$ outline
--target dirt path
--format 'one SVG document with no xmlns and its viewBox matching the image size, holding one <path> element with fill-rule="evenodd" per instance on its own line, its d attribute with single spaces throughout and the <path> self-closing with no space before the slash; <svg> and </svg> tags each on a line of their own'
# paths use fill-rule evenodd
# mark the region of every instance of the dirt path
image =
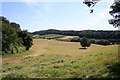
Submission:
<svg viewBox="0 0 120 80">
<path fill-rule="evenodd" d="M 16 62 L 17 62 L 25 58 L 32 57 L 34 57 L 44 55 L 46 46 L 47 46 L 48 42 L 47 40 L 39 39 L 34 39 L 33 41 L 33 45 L 30 50 L 28 55 L 24 55 L 19 57 L 16 57 L 12 58 L 14 57 L 10 58 L 3 58 L 2 61 L 5 62 L 10 61 L 14 62 L 12 61 Z"/>
</svg>

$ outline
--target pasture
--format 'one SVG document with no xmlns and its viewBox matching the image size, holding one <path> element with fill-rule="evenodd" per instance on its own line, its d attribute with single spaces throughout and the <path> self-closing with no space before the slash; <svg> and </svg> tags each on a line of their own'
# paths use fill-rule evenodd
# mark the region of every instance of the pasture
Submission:
<svg viewBox="0 0 120 80">
<path fill-rule="evenodd" d="M 114 74 L 111 74 L 112 70 L 112 64 L 115 64 L 118 60 L 118 45 L 113 45 L 105 46 L 93 44 L 89 48 L 85 49 L 82 49 L 79 42 L 63 42 L 54 40 L 38 39 L 34 39 L 32 48 L 27 53 L 24 53 L 21 55 L 16 56 L 17 55 L 15 54 L 12 54 L 15 55 L 15 56 L 10 57 L 12 56 L 10 55 L 6 57 L 3 56 L 3 70 L 2 68 L 3 74 L 2 72 L 3 78 L 20 78 L 24 77 L 35 78 L 75 78 L 81 77 L 79 78 L 86 78 L 93 77 L 97 78 L 104 77 L 115 77 L 119 75 L 114 76 Z"/>
</svg>

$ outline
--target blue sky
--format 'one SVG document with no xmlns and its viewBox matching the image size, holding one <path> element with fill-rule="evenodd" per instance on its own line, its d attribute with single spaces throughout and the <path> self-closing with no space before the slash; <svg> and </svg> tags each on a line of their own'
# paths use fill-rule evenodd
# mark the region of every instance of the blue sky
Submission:
<svg viewBox="0 0 120 80">
<path fill-rule="evenodd" d="M 38 0 L 40 1 L 34 0 L 28 0 L 20 1 L 16 2 L 13 0 L 11 2 L 7 0 L 5 1 L 6 0 L 2 1 L 2 13 L 0 13 L 0 15 L 4 16 L 5 17 L 11 21 L 20 24 L 22 29 L 26 29 L 31 32 L 36 31 L 50 29 L 68 30 L 105 30 L 117 30 L 117 28 L 115 28 L 111 25 L 108 23 L 108 19 L 111 19 L 112 17 L 111 15 L 110 17 L 109 10 L 110 5 L 114 2 L 111 0 L 107 0 L 101 1 L 96 4 L 94 8 L 94 12 L 91 14 L 90 15 L 90 10 L 86 5 L 81 2 L 83 1 L 78 1 L 78 0 L 62 2 L 62 1 L 59 2 L 52 0 L 52 2 L 48 1 L 44 1 Z"/>
</svg>

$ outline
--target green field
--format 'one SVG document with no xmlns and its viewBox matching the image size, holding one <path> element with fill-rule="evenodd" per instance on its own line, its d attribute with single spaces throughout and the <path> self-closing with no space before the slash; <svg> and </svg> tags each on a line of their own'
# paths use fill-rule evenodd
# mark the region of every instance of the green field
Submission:
<svg viewBox="0 0 120 80">
<path fill-rule="evenodd" d="M 6 57 L 3 56 L 3 70 L 2 68 L 3 74 L 2 72 L 3 77 L 12 78 L 10 77 L 17 78 L 27 77 L 32 78 L 41 78 L 45 77 L 49 78 L 53 77 L 66 78 L 78 78 L 78 77 L 82 78 L 95 77 L 93 78 L 108 77 L 116 77 L 120 76 L 115 73 L 116 69 L 114 68 L 118 68 L 119 64 L 118 65 L 114 64 L 118 61 L 118 45 L 114 45 L 104 46 L 92 44 L 91 47 L 90 47 L 86 49 L 82 49 L 79 42 L 64 42 L 52 40 L 40 39 L 34 39 L 32 48 L 27 53 L 23 53 L 23 55 L 15 56 L 10 56 L 10 55 Z M 12 54 L 15 55 L 17 54 Z"/>
<path fill-rule="evenodd" d="M 64 37 L 64 35 L 52 34 L 49 34 L 45 35 L 34 35 L 33 37 L 36 39 L 55 39 Z"/>
<path fill-rule="evenodd" d="M 49 34 L 45 35 L 34 35 L 33 37 L 36 39 L 52 39 L 60 41 L 65 41 L 70 42 L 71 39 L 75 38 L 79 38 L 79 36 L 68 36 L 56 34 Z"/>
</svg>

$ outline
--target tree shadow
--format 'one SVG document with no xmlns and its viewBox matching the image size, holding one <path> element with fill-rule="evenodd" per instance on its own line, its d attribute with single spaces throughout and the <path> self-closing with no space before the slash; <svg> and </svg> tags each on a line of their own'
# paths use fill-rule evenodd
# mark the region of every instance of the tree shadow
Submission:
<svg viewBox="0 0 120 80">
<path fill-rule="evenodd" d="M 82 48 L 78 48 L 81 49 L 86 49 L 88 48 L 80 47 Z"/>
<path fill-rule="evenodd" d="M 112 65 L 107 67 L 108 69 L 108 74 L 109 72 L 108 77 L 116 78 L 120 78 L 120 62 L 116 62 L 118 63 L 113 63 Z"/>
</svg>

